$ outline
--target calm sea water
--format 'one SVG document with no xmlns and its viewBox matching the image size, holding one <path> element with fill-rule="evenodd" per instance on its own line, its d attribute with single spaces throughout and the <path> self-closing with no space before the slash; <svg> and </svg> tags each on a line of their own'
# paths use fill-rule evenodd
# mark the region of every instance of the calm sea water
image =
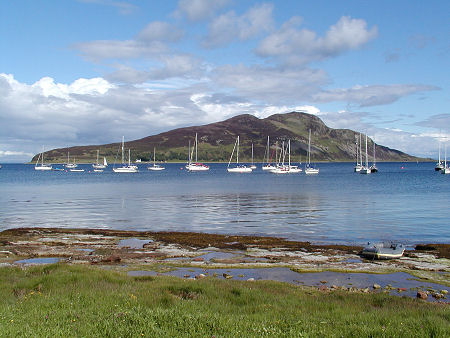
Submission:
<svg viewBox="0 0 450 338">
<path fill-rule="evenodd" d="M 249 234 L 278 236 L 293 240 L 306 240 L 316 243 L 362 244 L 375 240 L 398 240 L 407 244 L 424 243 L 450 243 L 450 176 L 434 172 L 434 163 L 378 163 L 379 173 L 368 175 L 353 173 L 353 163 L 328 163 L 319 165 L 320 175 L 307 177 L 304 173 L 279 176 L 264 172 L 260 168 L 250 174 L 232 174 L 226 172 L 226 164 L 212 164 L 209 173 L 187 173 L 182 164 L 168 164 L 163 172 L 150 172 L 145 164 L 140 164 L 140 172 L 136 174 L 113 174 L 111 166 L 102 173 L 89 172 L 92 168 L 87 165 L 80 165 L 86 172 L 37 172 L 32 165 L 16 164 L 4 164 L 0 172 L 0 230 L 18 227 L 106 228 L 113 229 L 161 231 L 188 231 L 230 234 Z"/>
</svg>

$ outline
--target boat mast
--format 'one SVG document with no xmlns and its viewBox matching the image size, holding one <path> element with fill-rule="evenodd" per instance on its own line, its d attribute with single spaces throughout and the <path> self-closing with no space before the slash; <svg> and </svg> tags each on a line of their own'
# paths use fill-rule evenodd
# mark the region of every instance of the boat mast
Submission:
<svg viewBox="0 0 450 338">
<path fill-rule="evenodd" d="M 310 164 L 310 145 L 311 133 L 311 129 L 309 129 L 309 133 L 308 146 L 308 168 Z"/>
<path fill-rule="evenodd" d="M 361 146 L 362 148 L 361 143 L 362 145 L 361 132 L 359 135 L 359 146 L 360 162 L 361 166 L 363 162 L 362 159 L 362 151 Z"/>
<path fill-rule="evenodd" d="M 197 164 L 198 160 L 197 156 L 198 144 L 197 134 L 196 132 L 195 141 L 195 149 L 196 161 L 195 161 Z"/>
<path fill-rule="evenodd" d="M 236 163 L 239 164 L 239 135 L 237 138 L 237 158 Z"/>
<path fill-rule="evenodd" d="M 288 152 L 289 150 L 288 158 L 288 162 L 289 168 L 291 167 L 291 163 L 290 152 L 291 151 L 290 144 L 290 138 L 288 141 Z"/>
<path fill-rule="evenodd" d="M 366 168 L 368 168 L 368 159 L 367 144 L 367 134 L 364 136 L 366 137 L 365 148 L 365 153 L 366 151 L 365 156 L 365 157 L 366 161 L 365 159 Z"/>
<path fill-rule="evenodd" d="M 121 148 L 122 156 L 122 164 L 126 163 L 124 161 L 124 135 L 122 138 L 122 144 Z"/>
</svg>

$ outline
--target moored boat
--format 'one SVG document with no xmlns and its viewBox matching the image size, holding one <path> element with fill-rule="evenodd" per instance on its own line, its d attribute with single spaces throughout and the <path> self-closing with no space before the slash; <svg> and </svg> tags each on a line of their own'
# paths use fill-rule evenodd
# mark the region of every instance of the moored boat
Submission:
<svg viewBox="0 0 450 338">
<path fill-rule="evenodd" d="M 403 255 L 405 248 L 403 244 L 391 242 L 384 242 L 374 243 L 368 242 L 367 246 L 362 249 L 361 255 L 373 259 L 392 259 L 399 258 Z"/>
</svg>

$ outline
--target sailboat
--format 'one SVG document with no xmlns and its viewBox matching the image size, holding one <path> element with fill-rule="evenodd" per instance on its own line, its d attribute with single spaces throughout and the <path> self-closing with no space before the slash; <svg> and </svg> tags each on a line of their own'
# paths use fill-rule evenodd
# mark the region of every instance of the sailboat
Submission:
<svg viewBox="0 0 450 338">
<path fill-rule="evenodd" d="M 251 169 L 253 170 L 257 168 L 255 164 L 254 163 L 254 153 L 253 142 L 252 144 L 252 164 L 250 166 Z"/>
<path fill-rule="evenodd" d="M 282 155 L 280 155 L 280 164 L 275 168 L 269 171 L 272 173 L 279 174 L 298 173 L 302 171 L 302 169 L 297 166 L 295 166 L 291 165 L 290 146 L 290 140 L 288 140 L 288 143 L 285 149 L 284 145 L 283 143 L 282 150 Z M 288 153 L 288 164 L 286 165 L 285 166 L 284 161 L 286 153 Z M 281 161 L 281 157 L 283 158 Z"/>
<path fill-rule="evenodd" d="M 441 174 L 450 174 L 450 167 L 447 166 L 447 152 L 446 150 L 447 148 L 445 143 L 445 149 L 444 164 L 442 169 L 441 170 Z"/>
<path fill-rule="evenodd" d="M 35 170 L 43 171 L 47 171 L 52 170 L 52 166 L 49 164 L 44 164 L 44 149 L 43 147 L 42 153 L 40 153 L 36 162 L 35 166 Z M 41 160 L 41 162 L 39 165 L 39 160 Z"/>
<path fill-rule="evenodd" d="M 311 139 L 311 131 L 309 128 L 309 134 L 308 151 L 308 162 L 305 168 L 305 174 L 309 175 L 318 174 L 319 172 L 319 170 L 320 169 L 311 167 L 310 159 L 311 149 L 310 151 Z"/>
<path fill-rule="evenodd" d="M 70 163 L 69 151 L 68 149 L 67 156 L 67 164 L 66 162 L 65 167 L 69 169 L 72 168 L 76 168 L 78 166 L 75 162 L 75 161 L 72 163 Z"/>
<path fill-rule="evenodd" d="M 228 164 L 227 169 L 228 172 L 241 173 L 251 173 L 252 171 L 252 169 L 251 168 L 244 165 L 239 165 L 239 136 L 238 136 L 235 143 L 230 159 Z M 236 157 L 236 166 L 230 168 L 230 164 L 234 154 L 234 152 L 236 149 L 237 146 Z"/>
<path fill-rule="evenodd" d="M 263 164 L 262 169 L 263 170 L 272 170 L 276 168 L 273 164 L 272 166 L 270 159 L 269 158 L 270 152 L 269 135 L 267 138 L 267 143 L 265 155 L 265 159 L 267 158 L 266 164 Z"/>
<path fill-rule="evenodd" d="M 358 141 L 356 141 L 356 162 L 354 169 L 354 172 L 360 172 L 363 167 L 362 164 L 362 160 L 361 143 L 361 134 L 359 134 L 359 154 L 358 153 Z M 357 140 L 356 136 L 355 135 L 356 140 Z M 359 155 L 359 157 L 357 156 Z M 360 157 L 360 159 L 358 158 Z"/>
<path fill-rule="evenodd" d="M 193 152 L 195 148 L 195 162 L 192 162 L 193 154 L 189 154 L 189 161 L 187 165 L 186 164 L 186 169 L 189 171 L 207 171 L 210 169 L 209 166 L 206 165 L 202 163 L 197 162 L 198 148 L 198 137 L 196 132 L 195 138 L 195 142 L 194 147 L 192 150 L 192 152 Z"/>
<path fill-rule="evenodd" d="M 360 174 L 369 174 L 371 173 L 371 169 L 369 168 L 368 161 L 367 143 L 367 135 L 366 133 L 365 150 L 365 166 L 361 169 Z"/>
<path fill-rule="evenodd" d="M 441 143 L 439 140 L 439 155 L 438 162 L 437 162 L 435 167 L 435 171 L 441 171 L 444 167 L 441 161 Z"/>
<path fill-rule="evenodd" d="M 378 168 L 376 166 L 376 155 L 375 151 L 376 147 L 375 142 L 373 142 L 373 163 L 370 167 L 371 173 L 375 173 L 378 172 Z"/>
<path fill-rule="evenodd" d="M 138 171 L 138 167 L 134 165 L 131 165 L 130 154 L 130 150 L 129 148 L 128 164 L 125 163 L 124 158 L 124 136 L 122 139 L 121 153 L 122 151 L 122 167 L 115 168 L 114 166 L 113 170 L 114 172 L 121 173 L 137 173 Z"/>
<path fill-rule="evenodd" d="M 160 171 L 165 169 L 165 167 L 163 167 L 158 164 L 156 164 L 155 150 L 155 146 L 154 149 L 153 162 L 153 166 L 150 166 L 146 169 L 154 171 Z"/>
<path fill-rule="evenodd" d="M 94 171 L 99 171 L 100 169 L 104 169 L 108 166 L 107 165 L 106 157 L 103 157 L 103 164 L 99 163 L 99 150 L 97 150 L 97 159 L 95 164 L 92 164 L 92 166 L 94 169 Z"/>
</svg>

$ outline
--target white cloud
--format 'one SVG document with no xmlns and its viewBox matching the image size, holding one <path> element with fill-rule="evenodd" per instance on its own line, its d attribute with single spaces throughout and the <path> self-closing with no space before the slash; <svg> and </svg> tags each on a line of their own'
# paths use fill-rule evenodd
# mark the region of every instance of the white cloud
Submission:
<svg viewBox="0 0 450 338">
<path fill-rule="evenodd" d="M 359 48 L 377 36 L 377 26 L 368 29 L 366 21 L 359 19 L 354 19 L 344 15 L 336 24 L 330 27 L 324 37 L 317 37 L 315 32 L 305 29 L 297 29 L 303 20 L 299 17 L 294 17 L 283 25 L 280 29 L 267 37 L 261 42 L 256 51 L 260 56 L 267 57 L 276 58 L 287 64 L 298 65 L 335 56 L 350 50 Z"/>
<path fill-rule="evenodd" d="M 176 41 L 180 39 L 184 34 L 182 30 L 166 22 L 156 21 L 148 24 L 137 36 L 137 40 L 142 41 Z"/>
<path fill-rule="evenodd" d="M 177 16 L 187 17 L 186 18 L 191 21 L 198 21 L 210 18 L 215 15 L 216 12 L 227 5 L 231 0 L 180 0 L 178 3 L 178 7 L 174 14 Z"/>
<path fill-rule="evenodd" d="M 315 93 L 312 97 L 315 102 L 329 102 L 340 101 L 359 104 L 361 107 L 368 106 L 383 105 L 395 102 L 401 98 L 410 95 L 421 92 L 430 91 L 440 89 L 434 86 L 422 85 L 392 84 L 394 85 L 368 85 L 364 86 L 358 85 L 351 88 L 329 90 Z"/>
<path fill-rule="evenodd" d="M 268 104 L 275 104 L 295 102 L 310 100 L 312 95 L 318 91 L 322 85 L 326 84 L 328 80 L 326 73 L 322 70 L 304 69 L 297 70 L 260 67 L 248 67 L 244 65 L 232 66 L 228 65 L 215 69 L 213 81 L 223 87 L 232 89 L 237 93 L 250 100 L 261 100 Z"/>
<path fill-rule="evenodd" d="M 212 21 L 209 27 L 209 31 L 207 37 L 203 40 L 203 45 L 208 48 L 213 48 L 225 45 L 237 38 L 240 40 L 247 40 L 257 36 L 261 33 L 270 31 L 274 25 L 272 16 L 273 6 L 269 4 L 261 4 L 249 9 L 246 13 L 239 17 L 233 10 L 216 18 Z"/>
</svg>

